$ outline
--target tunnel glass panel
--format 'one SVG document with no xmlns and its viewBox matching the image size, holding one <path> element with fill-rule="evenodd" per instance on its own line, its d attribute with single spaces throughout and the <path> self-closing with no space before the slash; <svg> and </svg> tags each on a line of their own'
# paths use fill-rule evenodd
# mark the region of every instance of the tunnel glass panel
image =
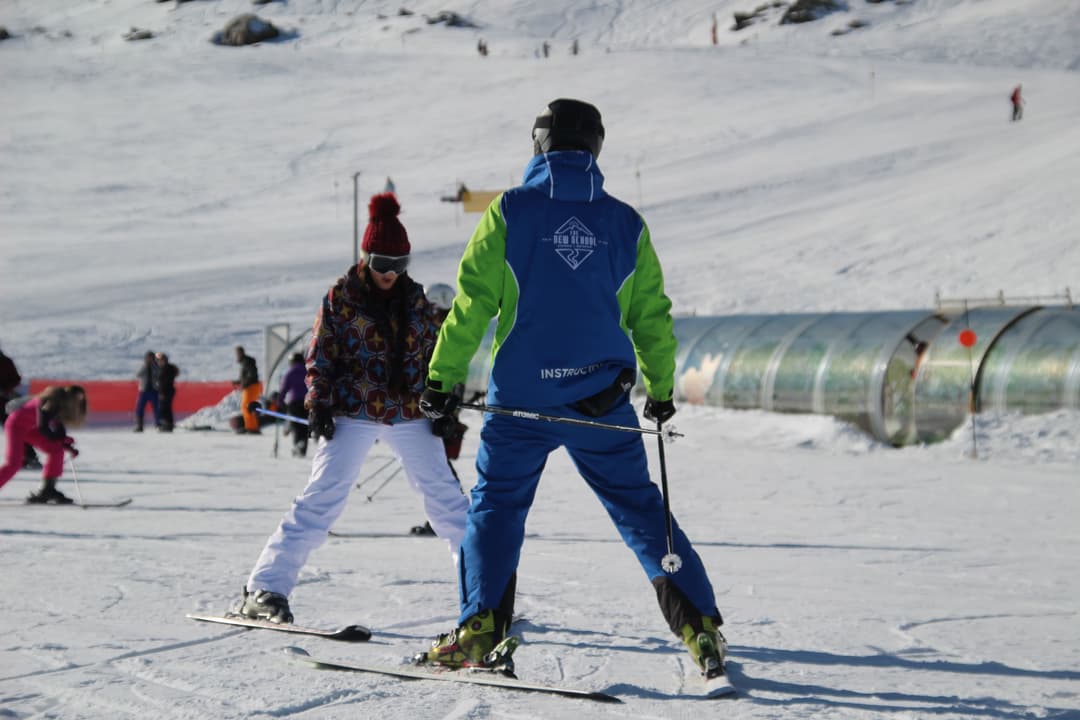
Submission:
<svg viewBox="0 0 1080 720">
<path fill-rule="evenodd" d="M 733 357 L 743 338 L 766 320 L 765 316 L 750 315 L 711 318 L 711 328 L 703 331 L 696 322 L 689 326 L 690 333 L 684 332 L 683 325 L 678 318 L 675 323 L 675 331 L 680 347 L 684 345 L 688 348 L 682 363 L 676 369 L 677 399 L 697 404 L 721 405 L 720 398 L 721 376 Z"/>
<path fill-rule="evenodd" d="M 688 368 L 695 367 L 690 357 L 698 346 L 701 338 L 726 320 L 715 317 L 684 316 L 674 318 L 675 333 L 678 342 L 676 356 L 677 365 L 681 368 Z"/>
<path fill-rule="evenodd" d="M 1042 413 L 1065 407 L 1080 407 L 1075 391 L 1080 384 L 1080 310 L 1062 308 L 1045 310 L 1022 317 L 1002 335 L 986 354 L 980 377 L 980 410 L 1015 411 L 1026 413 Z"/>
<path fill-rule="evenodd" d="M 884 374 L 881 396 L 882 425 L 875 435 L 893 445 L 902 446 L 915 440 L 915 386 L 922 363 L 925 359 L 930 343 L 940 332 L 947 322 L 943 317 L 935 315 L 921 319 L 910 331 L 903 331 L 915 318 L 904 322 L 895 328 L 904 334 L 889 358 Z"/>
<path fill-rule="evenodd" d="M 930 347 L 919 374 L 915 389 L 916 436 L 919 441 L 932 442 L 944 439 L 963 423 L 972 408 L 972 393 L 976 369 L 980 366 L 983 356 L 1005 328 L 1032 309 L 1011 307 L 988 307 L 973 309 L 954 318 Z M 974 330 L 977 340 L 970 349 L 959 342 L 961 332 L 966 329 Z"/>
<path fill-rule="evenodd" d="M 830 315 L 819 317 L 794 338 L 779 359 L 772 381 L 771 407 L 774 411 L 815 413 L 815 398 L 821 370 L 828 362 L 831 349 L 841 339 L 850 332 L 851 317 L 847 315 Z"/>
<path fill-rule="evenodd" d="M 848 326 L 847 334 L 836 342 L 822 381 L 822 412 L 835 415 L 857 426 L 883 441 L 897 443 L 899 434 L 910 432 L 911 421 L 911 386 L 915 355 L 912 342 L 904 339 L 916 327 L 925 322 L 929 314 L 926 310 L 886 313 L 852 314 L 835 316 Z"/>
<path fill-rule="evenodd" d="M 764 408 L 764 388 L 767 374 L 770 370 L 778 349 L 783 341 L 802 325 L 813 319 L 809 316 L 798 315 L 768 317 L 743 338 L 732 354 L 731 362 L 723 373 L 715 379 L 723 385 L 718 389 L 715 383 L 710 394 L 714 398 L 718 391 L 722 406 L 734 408 Z"/>
</svg>

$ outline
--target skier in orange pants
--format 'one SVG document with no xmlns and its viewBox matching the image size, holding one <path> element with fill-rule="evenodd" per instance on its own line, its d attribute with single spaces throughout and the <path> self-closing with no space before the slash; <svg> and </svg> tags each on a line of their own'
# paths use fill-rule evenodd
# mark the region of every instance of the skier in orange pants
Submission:
<svg viewBox="0 0 1080 720">
<path fill-rule="evenodd" d="M 237 362 L 241 367 L 239 379 L 233 384 L 241 389 L 241 410 L 244 421 L 244 433 L 260 434 L 260 427 L 258 418 L 255 412 L 250 408 L 253 403 L 257 403 L 261 398 L 263 387 L 259 379 L 256 362 L 253 357 L 246 355 L 243 346 L 236 346 L 236 353 Z"/>
</svg>

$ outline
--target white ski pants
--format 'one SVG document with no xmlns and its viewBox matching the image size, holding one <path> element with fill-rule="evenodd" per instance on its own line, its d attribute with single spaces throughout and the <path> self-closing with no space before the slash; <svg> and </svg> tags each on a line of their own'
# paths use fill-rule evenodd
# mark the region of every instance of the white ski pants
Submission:
<svg viewBox="0 0 1080 720">
<path fill-rule="evenodd" d="M 320 437 L 313 460 L 309 482 L 266 543 L 247 582 L 247 591 L 267 590 L 287 596 L 292 592 L 300 572 L 311 552 L 323 544 L 332 525 L 344 510 L 349 494 L 374 443 L 378 440 L 389 446 L 403 467 L 410 486 L 423 497 L 426 515 L 437 535 L 448 543 L 453 563 L 457 563 L 460 544 L 464 536 L 466 514 L 469 504 L 448 464 L 442 439 L 433 435 L 431 422 L 427 419 L 400 422 L 393 425 L 340 416 L 335 418 L 336 430 L 331 442 Z"/>
</svg>

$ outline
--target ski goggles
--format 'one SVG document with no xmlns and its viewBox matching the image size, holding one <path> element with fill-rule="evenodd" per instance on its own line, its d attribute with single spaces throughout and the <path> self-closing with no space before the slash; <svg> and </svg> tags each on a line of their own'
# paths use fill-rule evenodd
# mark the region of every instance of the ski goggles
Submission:
<svg viewBox="0 0 1080 720">
<path fill-rule="evenodd" d="M 381 274 L 394 273 L 398 275 L 402 274 L 407 270 L 409 263 L 409 255 L 399 256 L 394 256 L 375 254 L 369 254 L 367 257 L 367 266 L 374 272 Z"/>
</svg>

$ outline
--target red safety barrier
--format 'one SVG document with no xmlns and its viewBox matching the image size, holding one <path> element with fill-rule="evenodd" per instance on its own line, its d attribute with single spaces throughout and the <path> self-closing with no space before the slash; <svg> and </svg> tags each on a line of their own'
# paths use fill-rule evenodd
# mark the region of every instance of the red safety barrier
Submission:
<svg viewBox="0 0 1080 720">
<path fill-rule="evenodd" d="M 40 392 L 49 385 L 65 385 L 78 384 L 86 389 L 91 421 L 95 413 L 133 413 L 138 393 L 137 380 L 80 380 L 58 379 L 30 379 L 28 392 L 32 395 Z M 176 396 L 173 403 L 174 413 L 177 417 L 195 412 L 205 407 L 216 405 L 234 389 L 232 381 L 208 381 L 202 382 L 185 381 L 176 383 Z"/>
</svg>

